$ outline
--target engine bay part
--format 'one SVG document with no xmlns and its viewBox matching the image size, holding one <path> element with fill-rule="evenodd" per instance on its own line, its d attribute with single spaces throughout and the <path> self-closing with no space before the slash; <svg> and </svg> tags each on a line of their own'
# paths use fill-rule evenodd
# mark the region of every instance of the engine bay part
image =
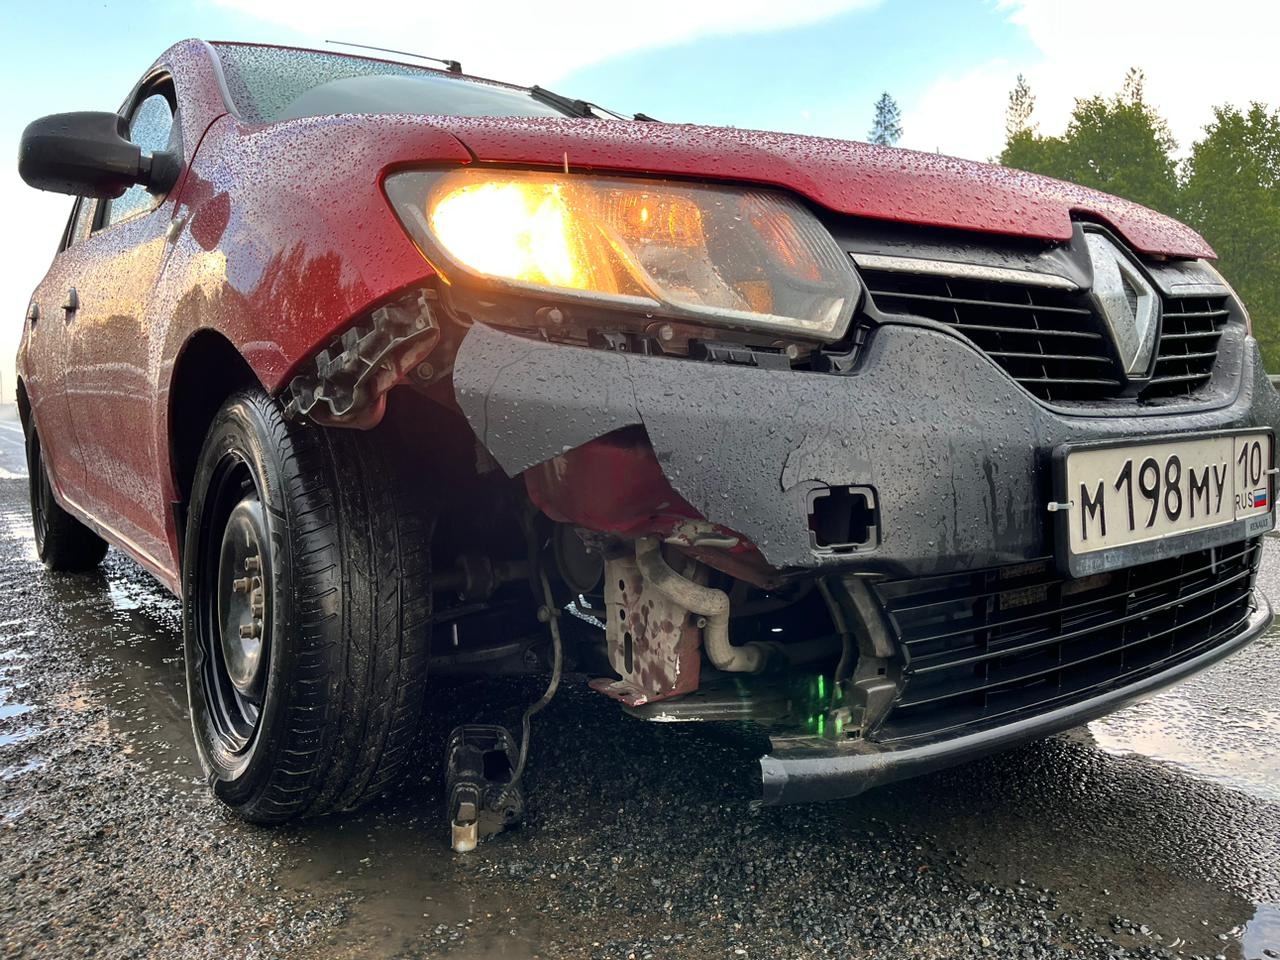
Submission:
<svg viewBox="0 0 1280 960">
<path fill-rule="evenodd" d="M 697 581 L 708 575 L 708 568 L 687 557 L 680 560 L 683 572 L 675 570 L 663 556 L 663 543 L 652 535 L 635 541 L 633 558 L 622 553 L 608 558 L 605 565 L 606 641 L 610 664 L 622 679 L 615 681 L 600 679 L 591 682 L 592 687 L 632 708 L 683 696 L 698 689 L 701 669 L 701 649 L 705 646 L 709 661 L 718 671 L 737 674 L 762 672 L 768 663 L 772 646 L 755 641 L 736 647 L 729 640 L 730 598 L 726 592 Z"/>
<path fill-rule="evenodd" d="M 765 669 L 769 649 L 763 644 L 753 643 L 738 647 L 731 644 L 728 630 L 730 605 L 728 595 L 720 590 L 702 585 L 680 575 L 669 566 L 662 555 L 660 542 L 654 537 L 644 537 L 636 542 L 636 562 L 647 585 L 700 617 L 703 622 L 704 641 L 709 659 L 716 668 L 725 672 L 756 673 Z"/>
<path fill-rule="evenodd" d="M 592 680 L 593 688 L 631 707 L 681 696 L 697 690 L 700 678 L 701 652 L 700 630 L 687 608 L 648 586 L 633 556 L 618 556 L 607 559 L 605 569 L 606 640 L 609 662 L 621 680 Z"/>
<path fill-rule="evenodd" d="M 524 561 L 496 561 L 485 555 L 463 554 L 457 558 L 457 566 L 452 570 L 440 571 L 434 575 L 433 588 L 436 593 L 455 593 L 461 600 L 482 601 L 489 600 L 500 585 L 528 579 L 530 566 Z"/>
<path fill-rule="evenodd" d="M 439 341 L 441 333 L 430 304 L 435 292 L 421 288 L 374 310 L 366 323 L 353 326 L 315 357 L 315 374 L 299 374 L 290 381 L 286 413 L 291 416 L 305 416 L 325 426 L 343 426 L 367 429 L 379 424 L 385 411 L 387 392 L 412 372 L 430 379 L 435 372 L 425 360 Z"/>
</svg>

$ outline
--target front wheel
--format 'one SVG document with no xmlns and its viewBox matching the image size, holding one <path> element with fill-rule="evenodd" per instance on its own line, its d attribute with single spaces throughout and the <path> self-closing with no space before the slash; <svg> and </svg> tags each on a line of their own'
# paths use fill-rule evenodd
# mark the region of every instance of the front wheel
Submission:
<svg viewBox="0 0 1280 960">
<path fill-rule="evenodd" d="M 430 635 L 429 525 L 400 493 L 395 474 L 374 436 L 285 421 L 279 404 L 257 390 L 230 397 L 214 420 L 197 464 L 185 541 L 183 572 L 185 660 L 193 729 L 200 759 L 216 795 L 248 821 L 271 822 L 353 808 L 379 794 L 405 768 L 419 731 Z"/>
</svg>

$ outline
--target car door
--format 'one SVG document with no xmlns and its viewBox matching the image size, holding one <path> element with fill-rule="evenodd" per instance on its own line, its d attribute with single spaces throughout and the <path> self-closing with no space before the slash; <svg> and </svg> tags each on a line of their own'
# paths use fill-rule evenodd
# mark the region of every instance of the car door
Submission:
<svg viewBox="0 0 1280 960">
<path fill-rule="evenodd" d="M 32 295 L 25 317 L 25 329 L 20 349 L 19 368 L 42 443 L 42 454 L 54 488 L 62 501 L 77 505 L 85 501 L 85 472 L 67 394 L 67 372 L 70 349 L 69 321 L 73 318 L 77 284 L 84 267 L 85 254 L 81 244 L 88 237 L 96 209 L 96 201 L 90 198 L 76 198 L 57 252 L 47 273 Z"/>
<path fill-rule="evenodd" d="M 78 307 L 70 324 L 70 360 L 67 373 L 70 410 L 79 437 L 91 514 L 153 567 L 167 567 L 168 551 L 164 533 L 164 512 L 153 429 L 156 392 L 149 361 L 151 341 L 147 315 L 159 270 L 167 249 L 167 230 L 173 217 L 175 189 L 169 196 L 155 196 L 135 185 L 118 198 L 100 202 L 92 231 L 82 245 L 88 255 L 77 289 Z M 180 125 L 175 121 L 176 103 L 172 79 L 159 75 L 139 87 L 127 111 L 130 138 L 148 154 L 180 148 Z"/>
</svg>

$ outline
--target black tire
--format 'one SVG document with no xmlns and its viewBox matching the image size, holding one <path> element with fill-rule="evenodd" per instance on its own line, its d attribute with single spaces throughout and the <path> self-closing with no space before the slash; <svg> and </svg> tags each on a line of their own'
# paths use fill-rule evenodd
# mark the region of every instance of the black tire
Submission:
<svg viewBox="0 0 1280 960">
<path fill-rule="evenodd" d="M 257 390 L 232 395 L 215 417 L 195 470 L 185 541 L 183 572 L 185 661 L 192 723 L 200 759 L 215 794 L 247 821 L 269 823 L 353 808 L 376 796 L 402 773 L 415 751 L 422 712 L 430 635 L 430 525 L 421 511 L 411 507 L 375 436 L 354 430 L 326 430 L 307 423 L 285 420 L 280 405 Z"/>
<path fill-rule="evenodd" d="M 54 497 L 38 434 L 32 424 L 26 446 L 31 510 L 35 543 L 38 556 L 49 570 L 63 572 L 80 572 L 93 569 L 100 564 L 108 548 L 106 541 L 61 507 Z"/>
</svg>

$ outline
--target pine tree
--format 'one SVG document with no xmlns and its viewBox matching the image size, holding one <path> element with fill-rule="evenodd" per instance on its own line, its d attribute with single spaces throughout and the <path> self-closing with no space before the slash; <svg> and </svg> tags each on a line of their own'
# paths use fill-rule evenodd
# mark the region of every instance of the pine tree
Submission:
<svg viewBox="0 0 1280 960">
<path fill-rule="evenodd" d="M 876 103 L 875 108 L 875 119 L 869 135 L 869 141 L 874 144 L 885 146 L 894 146 L 902 135 L 901 116 L 899 107 L 889 93 L 885 91 Z"/>
<path fill-rule="evenodd" d="M 1035 134 L 1036 125 L 1030 121 L 1035 105 L 1035 97 L 1024 75 L 1018 74 L 1015 86 L 1009 95 L 1006 113 L 1006 140 L 1012 140 L 1020 134 Z"/>
<path fill-rule="evenodd" d="M 1130 67 L 1126 74 L 1122 87 L 1121 98 L 1134 105 L 1142 105 L 1145 101 L 1145 73 L 1140 68 Z"/>
<path fill-rule="evenodd" d="M 1077 100 L 1068 127 L 1061 137 L 1042 137 L 1024 129 L 1009 138 L 999 160 L 1003 164 L 1093 187 L 1140 203 L 1166 213 L 1177 213 L 1179 188 L 1177 165 L 1172 155 L 1177 146 L 1163 118 L 1144 100 L 1144 79 L 1140 70 L 1129 70 L 1120 92 L 1109 98 L 1098 96 Z"/>
</svg>

